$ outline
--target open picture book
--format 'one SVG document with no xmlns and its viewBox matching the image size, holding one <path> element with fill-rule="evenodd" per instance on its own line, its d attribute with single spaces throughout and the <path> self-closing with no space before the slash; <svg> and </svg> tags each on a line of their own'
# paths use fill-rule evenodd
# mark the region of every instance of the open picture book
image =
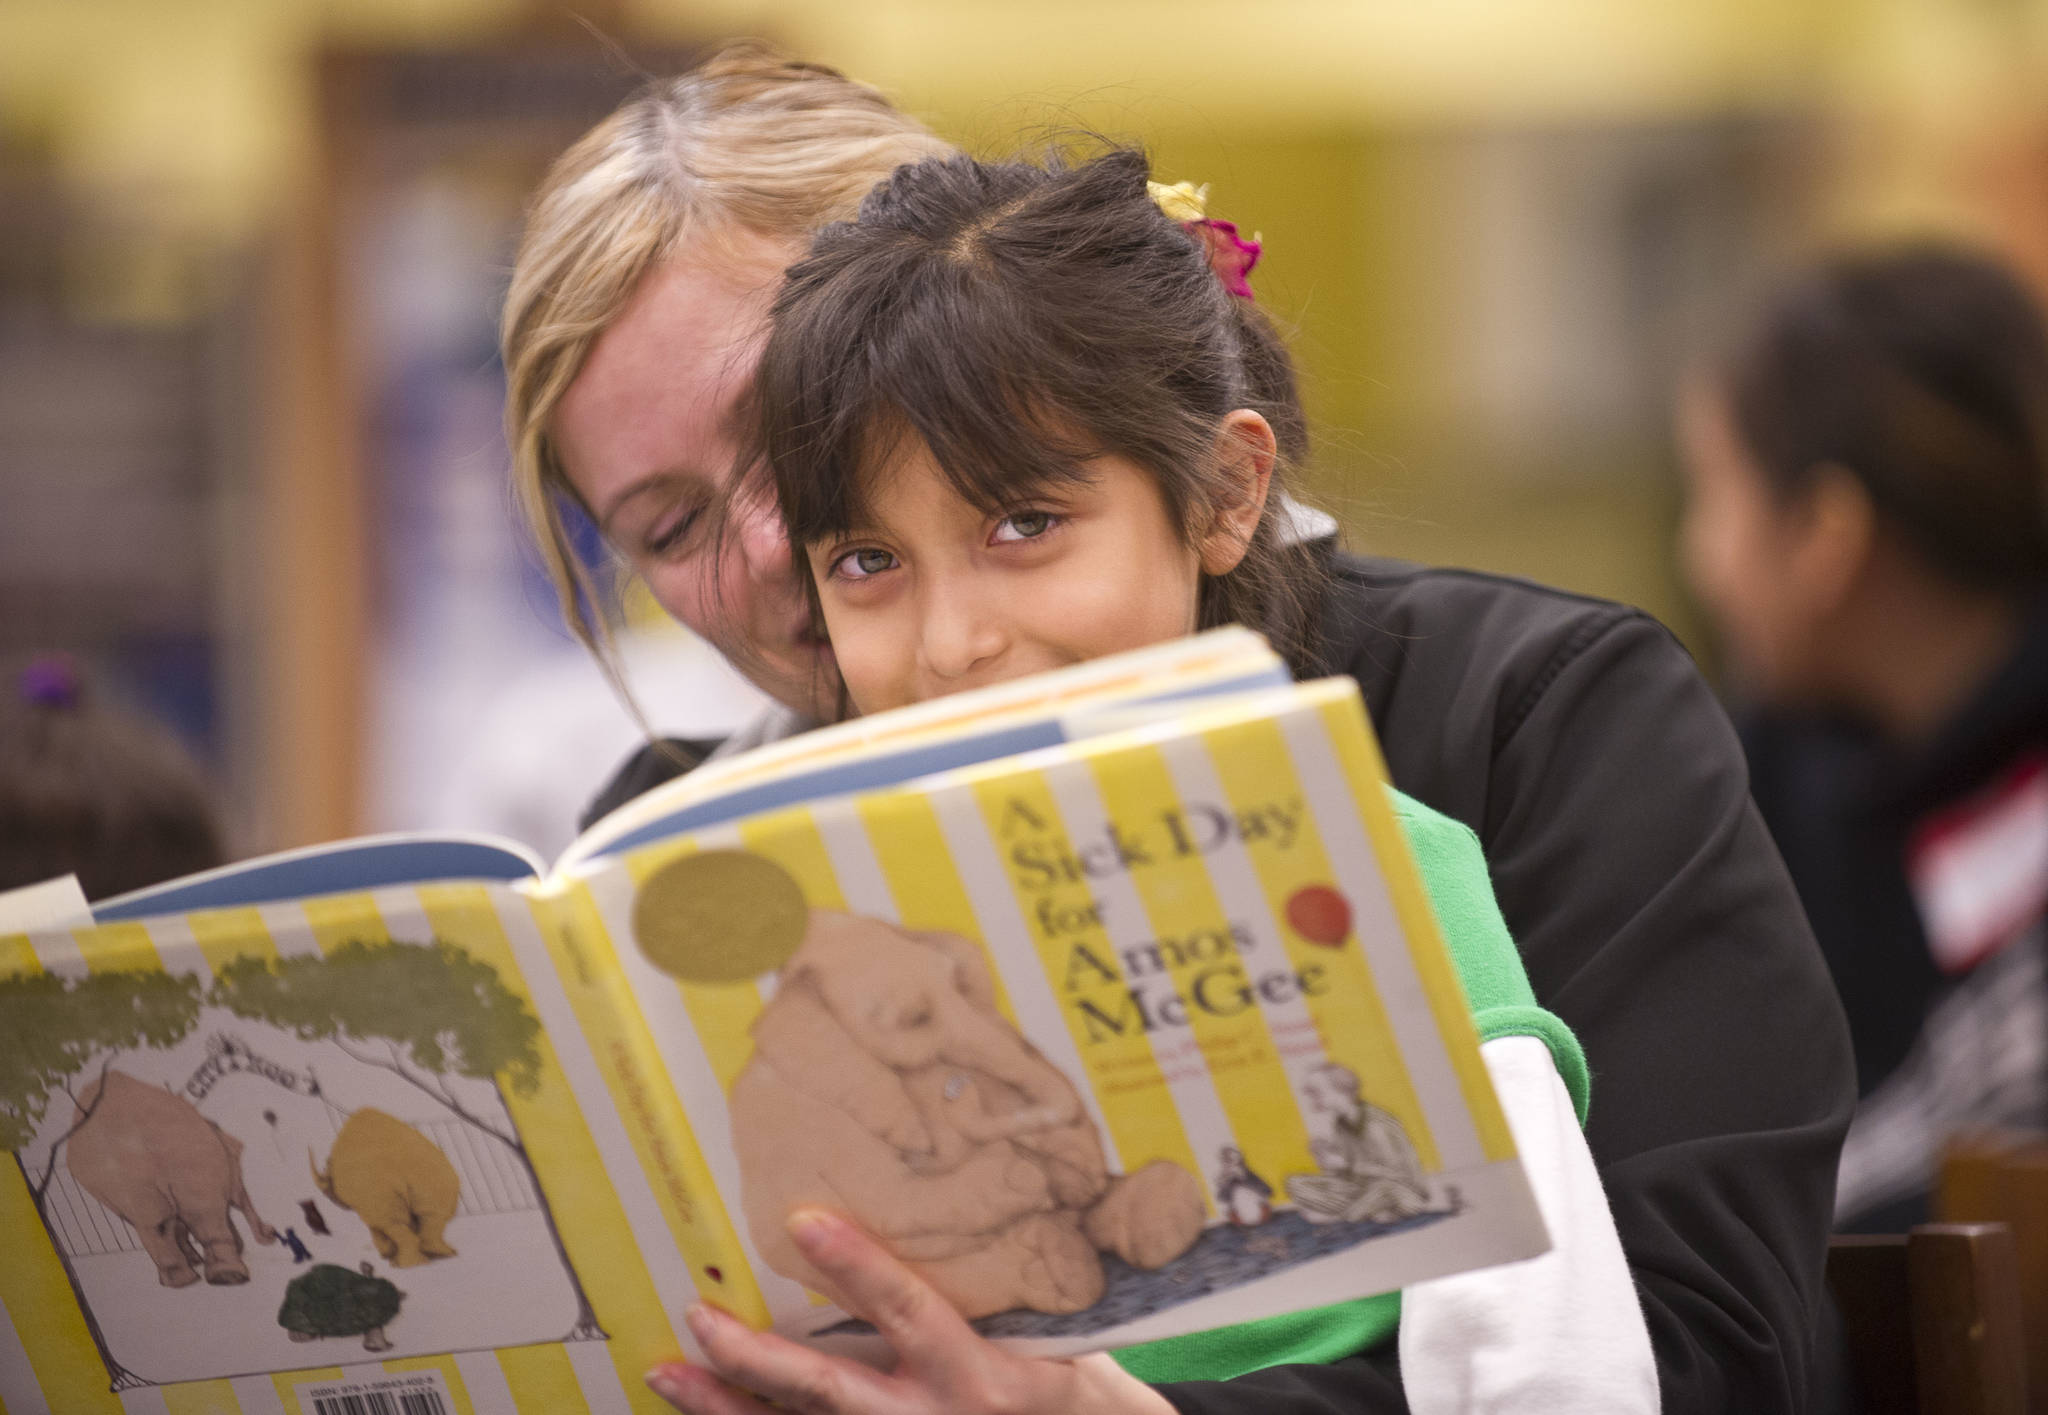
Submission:
<svg viewBox="0 0 2048 1415">
<path fill-rule="evenodd" d="M 888 1353 L 785 1237 L 786 1215 L 806 1203 L 844 1211 L 925 1276 L 991 1339 L 1046 1356 L 1115 1348 L 1382 1292 L 1549 1246 L 1351 680 L 1297 683 L 1255 634 L 1226 629 L 817 731 L 702 767 L 614 812 L 547 869 L 515 846 L 471 837 L 377 837 L 252 861 L 100 903 L 73 927 L 0 923 L 0 1131 L 15 1163 L 0 1169 L 0 1396 L 7 1412 L 230 1411 L 333 1415 L 665 1410 L 640 1379 L 654 1361 L 695 1353 L 682 1313 L 700 1298 L 809 1345 L 874 1361 Z"/>
</svg>

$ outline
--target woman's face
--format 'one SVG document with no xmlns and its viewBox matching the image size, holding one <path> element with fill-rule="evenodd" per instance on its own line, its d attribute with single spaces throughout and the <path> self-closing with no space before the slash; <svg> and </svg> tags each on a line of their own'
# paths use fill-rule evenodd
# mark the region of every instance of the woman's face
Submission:
<svg viewBox="0 0 2048 1415">
<path fill-rule="evenodd" d="M 829 651 L 816 635 L 773 504 L 752 496 L 727 506 L 745 433 L 737 420 L 766 335 L 768 311 L 786 266 L 802 252 L 794 245 L 739 233 L 712 250 L 688 253 L 649 274 L 620 316 L 598 340 L 553 414 L 550 432 L 570 481 L 612 545 L 623 554 L 665 610 L 730 656 L 759 686 L 793 708 L 818 716 L 835 691 Z M 711 534 L 721 506 L 729 512 L 723 546 Z"/>
<path fill-rule="evenodd" d="M 1796 703 L 1812 698 L 1821 627 L 1819 611 L 1797 571 L 1805 526 L 1798 509 L 1775 493 L 1741 439 L 1721 393 L 1699 383 L 1683 392 L 1679 410 L 1679 432 L 1689 494 L 1681 531 L 1681 556 L 1692 587 L 1714 621 L 1734 673 L 1745 690 L 1766 701 Z"/>
<path fill-rule="evenodd" d="M 872 523 L 806 548 L 836 659 L 856 708 L 866 714 L 1180 637 L 1195 629 L 1202 554 L 1183 542 L 1151 475 L 1123 457 L 1100 457 L 1089 463 L 1090 479 L 1058 488 L 1002 515 L 989 515 L 957 495 L 922 442 L 908 444 L 878 475 L 869 500 Z"/>
</svg>

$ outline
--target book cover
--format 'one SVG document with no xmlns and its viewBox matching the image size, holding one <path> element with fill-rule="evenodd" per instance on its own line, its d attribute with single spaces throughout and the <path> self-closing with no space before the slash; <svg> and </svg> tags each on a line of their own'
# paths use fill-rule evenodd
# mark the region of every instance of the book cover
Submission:
<svg viewBox="0 0 2048 1415">
<path fill-rule="evenodd" d="M 835 1206 L 887 1241 L 991 1337 L 1045 1355 L 1114 1347 L 1395 1288 L 1452 1270 L 1534 1254 L 1547 1244 L 1477 1048 L 1461 989 L 1396 824 L 1354 685 L 1337 679 L 1198 707 L 1166 720 L 877 792 L 796 808 L 640 849 L 578 880 L 587 936 L 634 941 L 599 961 L 556 950 L 564 981 L 588 975 L 641 1024 L 647 1089 L 680 1097 L 716 1193 L 742 1197 L 725 1215 L 746 1261 L 722 1266 L 718 1301 L 748 1319 L 826 1348 L 879 1358 L 865 1325 L 841 1312 L 782 1236 L 782 1216 L 803 1202 Z"/>
<path fill-rule="evenodd" d="M 1539 1253 L 1547 1242 L 1486 1075 L 1457 978 L 1396 823 L 1354 684 L 1338 680 L 1215 699 L 1036 751 L 755 814 L 581 862 L 542 881 L 421 881 L 0 939 L 0 1235 L 0 1394 L 9 1410 L 450 1411 L 660 1410 L 639 1373 L 691 1346 L 681 1313 L 700 1296 L 803 1341 L 873 1359 L 879 1343 L 782 1238 L 786 1212 L 809 1201 L 845 1210 L 916 1267 L 992 1338 L 1044 1355 L 1114 1347 L 1397 1288 L 1430 1276 Z"/>
</svg>

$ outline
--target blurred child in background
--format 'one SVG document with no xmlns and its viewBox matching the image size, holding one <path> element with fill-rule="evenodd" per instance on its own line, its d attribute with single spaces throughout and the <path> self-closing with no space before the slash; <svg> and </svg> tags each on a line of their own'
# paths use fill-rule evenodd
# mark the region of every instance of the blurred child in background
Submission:
<svg viewBox="0 0 2048 1415">
<path fill-rule="evenodd" d="M 101 899 L 225 863 L 223 836 L 203 773 L 168 730 L 146 719 L 93 701 L 71 660 L 53 656 L 35 660 L 0 689 L 0 890 L 74 873 L 88 899 Z"/>
<path fill-rule="evenodd" d="M 1942 1142 L 1960 1129 L 2048 1123 L 2048 991 L 2042 975 L 2048 888 L 2048 344 L 2040 309 L 2014 277 L 1986 259 L 1930 247 L 1837 259 L 1781 292 L 1727 367 L 1687 391 L 1680 413 L 1692 495 L 1683 544 L 1692 581 L 1719 626 L 1738 687 L 1756 707 L 1745 731 L 1755 795 L 1787 861 L 1848 1009 L 1863 1095 L 1839 1171 L 1838 1224 L 1893 1231 L 1924 1219 Z"/>
</svg>

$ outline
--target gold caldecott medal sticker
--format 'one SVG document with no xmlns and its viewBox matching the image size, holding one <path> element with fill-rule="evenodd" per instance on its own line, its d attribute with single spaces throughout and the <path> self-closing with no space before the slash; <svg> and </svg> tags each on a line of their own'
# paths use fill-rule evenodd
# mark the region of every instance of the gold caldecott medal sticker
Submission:
<svg viewBox="0 0 2048 1415">
<path fill-rule="evenodd" d="M 738 850 L 712 850 L 685 855 L 658 868 L 637 890 L 632 911 L 632 927 L 639 949 L 659 970 L 688 983 L 721 984 L 749 981 L 783 966 L 801 944 L 808 924 L 809 908 L 795 880 L 780 866 L 761 856 Z"/>
</svg>

